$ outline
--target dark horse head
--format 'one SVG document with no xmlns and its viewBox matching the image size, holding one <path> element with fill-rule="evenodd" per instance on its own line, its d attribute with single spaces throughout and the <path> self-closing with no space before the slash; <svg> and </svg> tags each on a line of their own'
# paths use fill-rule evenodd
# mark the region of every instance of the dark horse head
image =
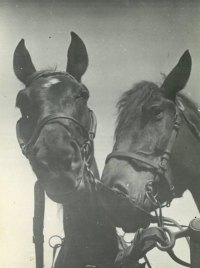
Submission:
<svg viewBox="0 0 200 268">
<path fill-rule="evenodd" d="M 198 196 L 200 168 L 198 162 L 198 158 L 200 154 L 200 146 L 196 139 L 199 134 L 198 129 L 200 125 L 200 118 L 198 110 L 194 103 L 185 96 L 179 93 L 185 87 L 190 75 L 191 69 L 191 57 L 187 50 L 181 58 L 178 63 L 165 79 L 163 83 L 160 87 L 151 82 L 143 81 L 134 85 L 133 88 L 124 93 L 118 103 L 118 116 L 115 134 L 116 141 L 112 152 L 107 158 L 102 178 L 102 182 L 111 189 L 129 198 L 137 207 L 149 212 L 154 210 L 156 201 L 162 204 L 167 201 L 171 201 L 173 197 L 180 197 L 186 189 L 190 190 L 200 210 L 200 201 Z M 109 206 L 112 202 L 108 197 L 107 204 L 105 200 L 105 208 L 108 214 L 113 220 L 116 226 L 122 227 L 127 232 L 132 232 L 141 227 L 146 228 L 151 222 L 140 209 L 130 210 L 131 207 L 129 202 L 125 202 L 126 198 L 121 202 L 116 202 Z M 180 125 L 179 136 L 176 138 L 179 126 Z"/>
<path fill-rule="evenodd" d="M 16 102 L 16 106 L 20 109 L 22 117 L 19 123 L 18 129 L 19 139 L 24 140 L 22 146 L 26 146 L 25 154 L 29 160 L 34 172 L 49 196 L 55 201 L 63 203 L 63 194 L 69 192 L 80 184 L 80 180 L 83 170 L 82 152 L 81 149 L 88 138 L 88 132 L 91 125 L 91 112 L 87 105 L 89 94 L 87 87 L 81 83 L 81 78 L 88 66 L 88 57 L 86 48 L 82 40 L 76 34 L 71 32 L 72 40 L 68 50 L 68 59 L 66 72 L 55 71 L 51 70 L 41 71 L 36 71 L 28 51 L 25 46 L 23 38 L 19 43 L 14 54 L 14 71 L 19 80 L 24 83 L 25 88 L 18 93 Z"/>
<path fill-rule="evenodd" d="M 25 47 L 23 39 L 18 45 L 14 54 L 14 71 L 19 80 L 24 83 L 25 88 L 18 93 L 16 104 L 21 111 L 22 116 L 17 125 L 17 137 L 23 152 L 29 160 L 33 170 L 38 179 L 37 183 L 42 187 L 50 198 L 55 202 L 63 204 L 63 221 L 66 238 L 63 243 L 56 262 L 55 267 L 96 267 L 97 264 L 103 267 L 113 267 L 115 258 L 118 251 L 118 244 L 115 227 L 110 224 L 99 206 L 98 199 L 95 189 L 94 179 L 99 180 L 99 176 L 94 155 L 93 139 L 94 139 L 96 127 L 96 120 L 92 111 L 88 108 L 87 103 L 89 96 L 89 92 L 86 86 L 81 83 L 81 78 L 88 66 L 88 57 L 86 48 L 83 42 L 75 33 L 71 33 L 72 39 L 68 52 L 68 60 L 66 72 L 49 70 L 37 72 L 33 64 L 29 53 Z"/>
</svg>

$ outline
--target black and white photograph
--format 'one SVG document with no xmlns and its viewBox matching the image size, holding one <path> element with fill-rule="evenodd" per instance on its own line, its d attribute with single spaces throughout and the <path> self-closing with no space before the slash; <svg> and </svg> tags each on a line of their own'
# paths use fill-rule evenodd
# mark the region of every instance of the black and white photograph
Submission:
<svg viewBox="0 0 200 268">
<path fill-rule="evenodd" d="M 195 0 L 27 0 L 0 0 L 0 31 L 1 35 L 0 50 L 0 107 L 1 111 L 0 154 L 0 253 L 0 266 L 6 268 L 162 268 L 200 267 L 200 63 L 200 1 Z"/>
</svg>

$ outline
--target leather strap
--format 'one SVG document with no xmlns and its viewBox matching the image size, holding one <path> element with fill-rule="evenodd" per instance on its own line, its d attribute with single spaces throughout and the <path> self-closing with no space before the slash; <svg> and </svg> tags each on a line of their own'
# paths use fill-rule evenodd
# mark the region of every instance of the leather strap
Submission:
<svg viewBox="0 0 200 268">
<path fill-rule="evenodd" d="M 35 200 L 33 224 L 33 242 L 35 245 L 36 264 L 36 268 L 44 268 L 43 257 L 43 245 L 44 241 L 43 230 L 44 218 L 45 202 L 45 198 L 44 191 L 40 185 L 39 181 L 36 181 L 34 189 L 34 194 Z"/>
<path fill-rule="evenodd" d="M 90 120 L 91 118 L 89 131 L 83 126 L 77 120 L 70 116 L 66 116 L 66 115 L 62 113 L 58 113 L 52 114 L 42 119 L 37 125 L 30 139 L 26 145 L 25 143 L 21 129 L 21 119 L 19 119 L 16 125 L 16 133 L 18 141 L 19 144 L 23 154 L 28 158 L 29 151 L 31 146 L 37 139 L 41 131 L 45 125 L 52 123 L 58 123 L 62 125 L 66 128 L 67 124 L 66 126 L 61 120 L 63 119 L 70 120 L 79 125 L 82 131 L 83 136 L 88 140 L 90 140 L 90 141 L 94 139 L 96 134 L 97 122 L 96 117 L 92 110 L 89 110 L 90 114 Z"/>
<path fill-rule="evenodd" d="M 30 83 L 31 85 L 34 81 L 39 79 L 40 78 L 48 77 L 49 76 L 54 75 L 52 76 L 58 75 L 62 75 L 70 77 L 72 80 L 77 81 L 75 78 L 68 73 L 63 71 L 45 71 L 41 73 L 42 72 L 40 72 L 35 76 L 29 78 L 26 83 L 26 87 L 30 86 Z"/>
<path fill-rule="evenodd" d="M 53 122 L 54 121 L 59 123 L 65 126 L 66 126 L 65 124 L 60 121 L 60 120 L 65 119 L 70 120 L 74 122 L 80 126 L 84 133 L 84 136 L 88 137 L 88 133 L 87 129 L 80 124 L 77 120 L 70 116 L 66 116 L 65 114 L 61 113 L 56 113 L 48 116 L 41 120 L 37 125 L 33 133 L 33 134 L 30 139 L 26 146 L 28 148 L 30 145 L 31 144 L 35 142 L 43 127 L 48 124 Z"/>
<path fill-rule="evenodd" d="M 141 162 L 141 163 L 149 166 L 149 168 L 157 169 L 159 168 L 159 164 L 158 164 L 153 161 L 142 156 L 137 153 L 127 152 L 119 151 L 115 151 L 117 152 L 110 153 L 107 157 L 105 163 L 106 161 L 106 165 L 110 159 L 113 158 L 122 158 L 129 159 L 134 162 Z"/>
</svg>

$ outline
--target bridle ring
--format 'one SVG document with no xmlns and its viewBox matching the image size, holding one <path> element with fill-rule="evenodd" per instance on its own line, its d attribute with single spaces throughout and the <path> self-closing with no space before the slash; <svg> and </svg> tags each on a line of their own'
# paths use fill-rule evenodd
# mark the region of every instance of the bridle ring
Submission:
<svg viewBox="0 0 200 268">
<path fill-rule="evenodd" d="M 57 235 L 53 235 L 55 236 L 50 237 L 49 242 L 48 242 L 50 247 L 53 248 L 55 248 L 56 245 L 58 248 L 58 245 L 61 246 L 64 239 Z M 60 244 L 56 243 L 58 244 L 55 243 L 54 245 L 51 244 L 51 240 L 54 238 L 58 238 L 62 241 L 61 242 Z"/>
</svg>

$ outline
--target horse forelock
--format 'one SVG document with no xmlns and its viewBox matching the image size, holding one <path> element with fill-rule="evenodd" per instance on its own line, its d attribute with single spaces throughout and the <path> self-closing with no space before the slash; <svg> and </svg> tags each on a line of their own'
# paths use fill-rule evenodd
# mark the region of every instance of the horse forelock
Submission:
<svg viewBox="0 0 200 268">
<path fill-rule="evenodd" d="M 138 83 L 137 83 L 129 90 L 122 94 L 122 95 L 117 104 L 118 114 L 117 120 L 116 123 L 115 138 L 118 138 L 122 133 L 124 134 L 125 133 L 134 127 L 140 120 L 140 116 L 143 105 L 147 103 L 150 100 L 152 100 L 156 98 L 161 92 L 160 88 L 154 83 L 152 82 L 147 81 L 143 81 Z"/>
</svg>

